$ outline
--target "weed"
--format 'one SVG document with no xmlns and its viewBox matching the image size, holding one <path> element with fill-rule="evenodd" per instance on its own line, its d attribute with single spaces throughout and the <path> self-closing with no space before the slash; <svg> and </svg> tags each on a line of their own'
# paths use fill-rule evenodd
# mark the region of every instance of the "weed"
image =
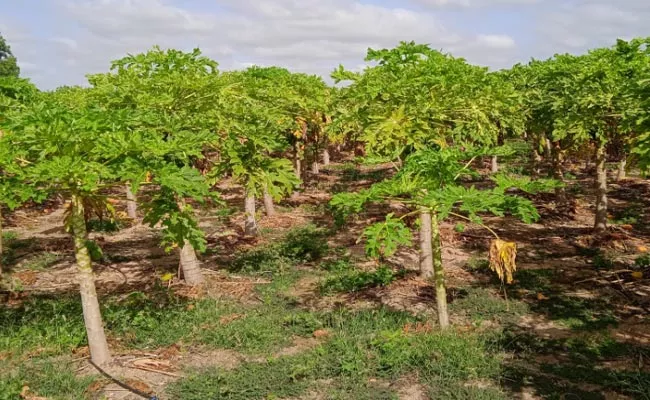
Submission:
<svg viewBox="0 0 650 400">
<path fill-rule="evenodd" d="M 320 259 L 327 252 L 328 248 L 325 238 L 325 231 L 312 225 L 293 229 L 286 233 L 285 237 L 278 243 L 260 247 L 236 254 L 234 260 L 230 266 L 230 270 L 238 272 L 276 274 L 286 272 L 296 264 Z"/>
<path fill-rule="evenodd" d="M 122 222 L 116 219 L 91 219 L 86 222 L 87 230 L 90 232 L 97 232 L 112 233 L 120 231 L 123 227 Z"/>
<path fill-rule="evenodd" d="M 491 353 L 482 339 L 477 335 L 435 332 L 408 334 L 402 328 L 407 324 L 417 322 L 417 318 L 404 313 L 382 309 L 354 312 L 339 310 L 317 316 L 324 329 L 331 332 L 331 339 L 314 349 L 295 356 L 268 359 L 264 362 L 247 362 L 237 369 L 228 371 L 213 368 L 196 372 L 191 376 L 172 385 L 169 390 L 171 395 L 188 400 L 208 398 L 246 399 L 263 399 L 289 397 L 299 397 L 310 388 L 327 391 L 328 398 L 393 399 L 395 394 L 371 383 L 375 378 L 395 380 L 404 375 L 414 373 L 421 377 L 423 382 L 449 387 L 462 387 L 463 382 L 474 379 L 489 380 L 498 377 L 500 358 Z M 324 380 L 328 381 L 327 386 L 320 384 Z"/>
<path fill-rule="evenodd" d="M 475 256 L 471 256 L 466 263 L 465 266 L 469 271 L 489 271 L 489 261 L 485 258 Z"/>
<path fill-rule="evenodd" d="M 495 320 L 501 322 L 514 322 L 516 318 L 528 312 L 528 307 L 524 302 L 516 300 L 506 300 L 494 294 L 491 290 L 480 288 L 470 288 L 462 293 L 450 306 L 453 312 L 464 312 L 473 322 L 480 322 L 486 320 Z"/>
<path fill-rule="evenodd" d="M 321 283 L 320 288 L 321 293 L 328 294 L 339 292 L 347 293 L 360 291 L 368 288 L 380 286 L 387 286 L 404 273 L 400 272 L 396 273 L 387 266 L 382 265 L 374 271 L 350 270 L 345 270 L 338 272 L 333 276 L 327 278 Z"/>
<path fill-rule="evenodd" d="M 67 359 L 60 359 L 56 361 L 37 359 L 32 359 L 27 362 L 4 366 L 0 363 L 0 400 L 12 400 L 22 398 L 33 398 L 30 396 L 24 397 L 20 395 L 24 385 L 28 386 L 30 394 L 43 397 L 54 400 L 81 399 L 87 398 L 87 388 L 97 378 L 93 376 L 78 377 L 75 373 L 72 361 Z"/>
<path fill-rule="evenodd" d="M 599 251 L 594 255 L 592 260 L 593 264 L 596 269 L 606 269 L 608 270 L 613 268 L 615 264 L 613 257 L 613 255 L 607 252 Z"/>
<path fill-rule="evenodd" d="M 20 263 L 19 268 L 29 270 L 38 271 L 42 271 L 57 263 L 61 259 L 61 255 L 57 253 L 49 252 L 45 252 L 43 253 L 39 253 Z"/>
<path fill-rule="evenodd" d="M 297 262 L 304 262 L 318 260 L 327 252 L 328 246 L 325 239 L 326 233 L 323 229 L 318 228 L 311 224 L 306 226 L 289 230 L 280 246 L 282 255 L 291 259 Z"/>
<path fill-rule="evenodd" d="M 635 266 L 639 268 L 646 268 L 650 267 L 650 253 L 639 256 L 635 260 Z"/>
</svg>

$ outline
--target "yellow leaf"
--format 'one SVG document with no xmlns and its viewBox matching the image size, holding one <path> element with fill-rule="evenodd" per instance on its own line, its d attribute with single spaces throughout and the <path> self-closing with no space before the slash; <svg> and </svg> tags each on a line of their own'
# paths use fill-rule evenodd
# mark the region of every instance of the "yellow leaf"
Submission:
<svg viewBox="0 0 650 400">
<path fill-rule="evenodd" d="M 550 298 L 541 293 L 537 293 L 537 299 L 541 301 L 543 300 L 547 300 Z"/>
<path fill-rule="evenodd" d="M 643 278 L 643 272 L 642 272 L 636 271 L 638 272 L 634 272 L 630 275 L 636 280 L 644 279 Z"/>
<path fill-rule="evenodd" d="M 648 247 L 642 245 L 637 247 L 637 250 L 642 253 L 648 252 Z"/>
<path fill-rule="evenodd" d="M 167 282 L 173 279 L 174 278 L 174 274 L 172 273 L 165 273 L 161 278 L 161 279 L 163 282 Z"/>
</svg>

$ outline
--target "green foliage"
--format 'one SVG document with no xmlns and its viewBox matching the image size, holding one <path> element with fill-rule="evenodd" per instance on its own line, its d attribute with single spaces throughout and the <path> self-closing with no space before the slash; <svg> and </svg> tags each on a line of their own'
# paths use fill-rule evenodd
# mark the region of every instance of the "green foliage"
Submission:
<svg viewBox="0 0 650 400">
<path fill-rule="evenodd" d="M 369 379 L 375 378 L 395 380 L 402 376 L 412 373 L 420 377 L 420 381 L 435 391 L 452 392 L 459 390 L 468 380 L 496 378 L 499 373 L 499 357 L 491 353 L 483 340 L 472 334 L 464 334 L 429 332 L 404 333 L 405 325 L 414 326 L 419 320 L 407 314 L 382 309 L 353 312 L 345 311 L 334 311 L 323 316 L 323 328 L 331 332 L 332 337 L 314 349 L 296 355 L 268 359 L 263 362 L 247 362 L 231 371 L 214 368 L 194 372 L 191 376 L 172 385 L 168 394 L 186 399 L 196 399 L 208 397 L 235 399 L 250 399 L 300 397 L 309 389 L 324 393 L 329 398 L 347 398 L 343 393 L 359 393 L 360 398 L 394 398 L 389 394 L 368 383 Z M 318 383 L 327 379 L 329 383 L 322 386 Z M 362 394 L 364 387 L 369 393 Z"/>
<path fill-rule="evenodd" d="M 650 267 L 650 254 L 645 254 L 640 256 L 639 256 L 635 259 L 635 263 L 634 265 L 640 268 L 646 268 Z"/>
<path fill-rule="evenodd" d="M 98 377 L 90 375 L 80 377 L 75 372 L 75 363 L 67 357 L 56 361 L 36 358 L 14 366 L 4 365 L 0 361 L 0 400 L 11 400 L 24 398 L 20 395 L 24 385 L 29 386 L 29 391 L 32 395 L 45 397 L 49 399 L 56 400 L 82 399 L 87 398 L 87 389 Z"/>
<path fill-rule="evenodd" d="M 17 63 L 17 59 L 12 53 L 11 49 L 5 38 L 0 35 L 0 77 L 13 77 L 17 78 L 20 73 L 20 69 Z"/>
<path fill-rule="evenodd" d="M 338 268 L 341 268 L 333 275 L 328 277 L 319 285 L 321 293 L 327 294 L 336 293 L 348 293 L 361 291 L 369 288 L 387 286 L 399 277 L 401 273 L 395 273 L 391 268 L 384 265 L 380 266 L 374 271 L 365 271 L 339 265 Z"/>
<path fill-rule="evenodd" d="M 398 250 L 399 246 L 407 246 L 411 244 L 412 236 L 410 229 L 403 223 L 401 219 L 394 218 L 394 214 L 390 212 L 386 217 L 385 221 L 372 225 L 366 228 L 363 233 L 367 240 L 365 247 L 366 254 L 373 258 L 380 259 L 384 259 L 393 255 Z"/>
<path fill-rule="evenodd" d="M 35 255 L 29 258 L 20 264 L 20 268 L 36 271 L 42 271 L 55 264 L 61 260 L 61 255 L 57 253 L 49 252 L 43 252 Z"/>
<path fill-rule="evenodd" d="M 281 240 L 272 244 L 237 253 L 229 268 L 231 271 L 267 274 L 274 274 L 286 272 L 293 266 L 300 263 L 315 261 L 321 258 L 326 254 L 328 247 L 324 230 L 311 224 L 289 230 Z"/>
<path fill-rule="evenodd" d="M 323 257 L 328 250 L 326 231 L 311 224 L 305 226 L 292 229 L 288 231 L 280 245 L 282 255 L 291 259 L 297 262 L 307 262 L 317 260 Z"/>
</svg>

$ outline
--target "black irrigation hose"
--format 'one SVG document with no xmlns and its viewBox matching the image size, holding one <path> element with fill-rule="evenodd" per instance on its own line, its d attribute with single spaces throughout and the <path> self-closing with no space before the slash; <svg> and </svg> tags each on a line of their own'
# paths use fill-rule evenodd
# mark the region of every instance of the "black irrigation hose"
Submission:
<svg viewBox="0 0 650 400">
<path fill-rule="evenodd" d="M 159 400 L 157 396 L 148 394 L 143 392 L 120 381 L 109 374 L 104 370 L 97 365 L 89 358 L 89 363 L 93 366 L 103 375 L 115 383 L 119 386 L 133 393 L 149 400 Z"/>
</svg>

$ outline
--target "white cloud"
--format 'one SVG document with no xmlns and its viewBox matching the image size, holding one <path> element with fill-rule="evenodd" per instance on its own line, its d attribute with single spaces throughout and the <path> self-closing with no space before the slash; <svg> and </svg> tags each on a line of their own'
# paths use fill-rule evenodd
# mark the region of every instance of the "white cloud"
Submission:
<svg viewBox="0 0 650 400">
<path fill-rule="evenodd" d="M 478 43 L 490 48 L 499 49 L 510 49 L 516 46 L 515 40 L 511 37 L 507 35 L 481 34 L 477 36 Z"/>
<path fill-rule="evenodd" d="M 582 51 L 588 47 L 608 45 L 617 37 L 633 37 L 648 33 L 645 22 L 650 20 L 650 3 L 646 0 L 423 0 L 400 1 L 398 6 L 380 5 L 377 0 L 221 0 L 186 2 L 179 0 L 57 0 L 58 11 L 49 15 L 47 27 L 40 26 L 37 18 L 26 17 L 21 20 L 4 12 L 8 6 L 0 5 L 0 30 L 9 40 L 27 75 L 44 87 L 85 82 L 84 74 L 107 71 L 111 61 L 130 53 L 145 51 L 155 44 L 189 50 L 197 46 L 220 63 L 222 69 L 239 68 L 250 65 L 280 65 L 296 70 L 327 75 L 339 63 L 352 67 L 361 64 L 367 48 L 392 47 L 402 40 L 429 43 L 434 48 L 467 58 L 471 62 L 497 67 L 505 67 L 533 56 L 547 56 L 555 52 Z M 522 21 L 503 20 L 521 14 Z M 507 5 L 509 13 L 499 12 Z M 481 16 L 480 26 L 474 22 Z"/>
</svg>

